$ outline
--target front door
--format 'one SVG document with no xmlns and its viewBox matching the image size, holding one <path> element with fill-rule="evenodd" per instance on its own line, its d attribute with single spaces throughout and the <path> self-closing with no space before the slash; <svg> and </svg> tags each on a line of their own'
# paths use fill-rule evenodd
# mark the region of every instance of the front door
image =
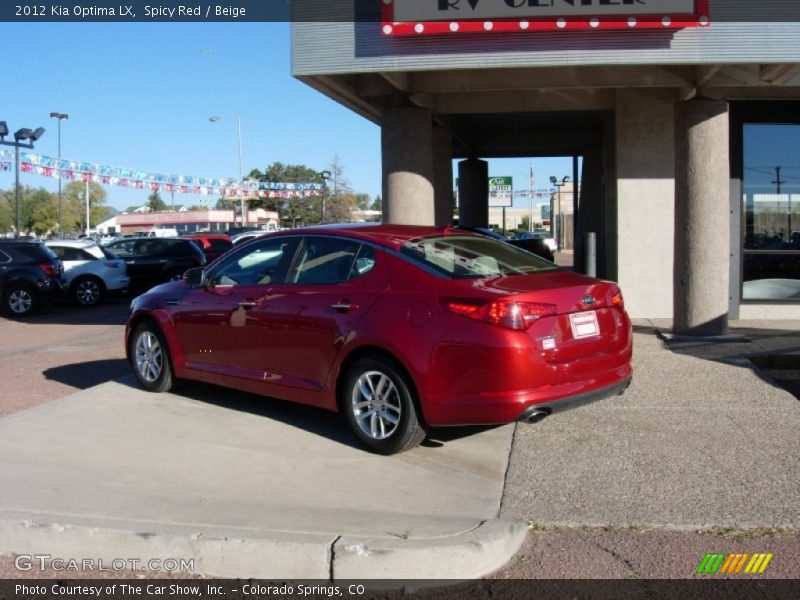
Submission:
<svg viewBox="0 0 800 600">
<path fill-rule="evenodd" d="M 282 283 L 297 246 L 297 238 L 281 237 L 261 240 L 235 251 L 208 273 L 206 285 L 191 291 L 184 296 L 174 310 L 175 327 L 186 356 L 188 368 L 247 379 L 264 380 L 265 360 L 261 341 L 263 324 L 259 315 L 272 287 L 277 283 Z"/>
</svg>

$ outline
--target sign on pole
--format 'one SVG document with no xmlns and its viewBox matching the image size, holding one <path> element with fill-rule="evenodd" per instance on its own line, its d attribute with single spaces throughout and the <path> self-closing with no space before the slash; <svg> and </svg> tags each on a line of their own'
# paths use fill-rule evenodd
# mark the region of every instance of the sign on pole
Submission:
<svg viewBox="0 0 800 600">
<path fill-rule="evenodd" d="M 489 207 L 511 207 L 513 203 L 513 188 L 512 177 L 508 176 L 500 176 L 498 177 L 490 177 L 488 181 L 489 195 Z"/>
</svg>

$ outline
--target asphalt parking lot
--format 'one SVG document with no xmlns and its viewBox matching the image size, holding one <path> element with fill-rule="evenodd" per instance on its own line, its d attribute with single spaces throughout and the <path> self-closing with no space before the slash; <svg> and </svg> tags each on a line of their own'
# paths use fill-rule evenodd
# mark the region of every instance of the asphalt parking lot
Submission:
<svg viewBox="0 0 800 600">
<path fill-rule="evenodd" d="M 748 366 L 668 351 L 650 328 L 642 327 L 635 336 L 635 382 L 625 396 L 548 419 L 536 425 L 516 426 L 499 516 L 529 522 L 532 527 L 519 554 L 495 576 L 511 578 L 690 577 L 705 551 L 759 551 L 776 553 L 767 576 L 800 578 L 800 485 L 796 467 L 800 453 L 800 402 Z M 122 345 L 122 328 L 127 312 L 127 301 L 117 301 L 86 310 L 67 305 L 51 307 L 25 321 L 0 320 L 3 359 L 0 363 L 0 380 L 5 381 L 0 401 L 0 415 L 8 415 L 129 374 Z M 225 414 L 225 403 L 202 408 L 209 398 L 205 386 L 191 386 L 184 393 L 198 415 Z M 9 558 L 0 560 L 0 577 L 19 576 Z M 309 414 L 312 424 L 330 415 Z M 236 402 L 264 402 L 251 396 Z M 469 446 L 469 435 L 457 442 Z"/>
</svg>

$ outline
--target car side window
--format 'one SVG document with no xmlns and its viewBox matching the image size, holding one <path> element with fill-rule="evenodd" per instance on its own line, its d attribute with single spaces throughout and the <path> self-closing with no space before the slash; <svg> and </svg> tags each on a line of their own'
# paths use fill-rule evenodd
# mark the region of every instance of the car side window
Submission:
<svg viewBox="0 0 800 600">
<path fill-rule="evenodd" d="M 121 258 L 130 258 L 134 256 L 134 253 L 136 242 L 135 240 L 126 240 L 121 242 L 113 244 L 110 247 L 114 254 Z"/>
<path fill-rule="evenodd" d="M 69 260 L 65 257 L 67 256 L 66 251 L 67 249 L 64 247 L 60 247 L 56 246 L 58 247 L 50 247 L 53 252 L 57 257 L 63 261 L 64 260 Z"/>
<path fill-rule="evenodd" d="M 333 238 L 317 237 L 306 237 L 298 259 L 290 276 L 290 283 L 305 285 L 335 284 L 346 281 L 350 278 L 361 245 L 356 241 Z M 365 268 L 367 263 L 362 263 Z"/>
<path fill-rule="evenodd" d="M 374 249 L 372 247 L 365 245 L 361 245 L 350 272 L 349 279 L 354 279 L 354 278 L 365 274 L 374 268 L 376 260 Z"/>
<path fill-rule="evenodd" d="M 76 249 L 76 260 L 85 261 L 93 261 L 98 259 L 93 255 L 87 251 L 83 249 Z"/>
<path fill-rule="evenodd" d="M 242 285 L 264 285 L 284 282 L 286 272 L 293 258 L 297 245 L 297 237 L 282 237 L 263 240 L 234 252 L 215 268 L 210 275 L 209 279 L 211 286 Z"/>
</svg>

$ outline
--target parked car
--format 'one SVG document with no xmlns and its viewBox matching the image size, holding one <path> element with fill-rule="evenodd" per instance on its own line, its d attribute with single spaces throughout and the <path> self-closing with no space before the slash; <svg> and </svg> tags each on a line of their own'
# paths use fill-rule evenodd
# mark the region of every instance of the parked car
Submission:
<svg viewBox="0 0 800 600">
<path fill-rule="evenodd" d="M 138 237 L 177 237 L 179 234 L 176 228 L 154 228 L 152 229 L 136 231 L 134 235 Z"/>
<path fill-rule="evenodd" d="M 53 252 L 41 242 L 21 240 L 0 240 L 0 295 L 3 310 L 13 317 L 26 317 L 38 307 L 62 294 L 66 286 L 63 264 Z"/>
<path fill-rule="evenodd" d="M 631 379 L 631 327 L 618 286 L 569 271 L 508 244 L 458 229 L 388 225 L 353 225 L 290 230 L 274 233 L 235 249 L 209 267 L 189 270 L 182 278 L 135 298 L 126 328 L 126 354 L 142 387 L 153 392 L 167 392 L 177 379 L 194 379 L 342 412 L 357 438 L 371 450 L 385 455 L 406 450 L 422 442 L 429 426 L 506 423 L 517 420 L 535 422 L 554 412 L 623 392 Z"/>
<path fill-rule="evenodd" d="M 497 240 L 505 242 L 537 255 L 549 261 L 554 262 L 554 254 L 544 242 L 543 238 L 533 237 L 509 238 L 489 228 L 466 228 L 460 227 L 458 228 L 481 234 Z"/>
<path fill-rule="evenodd" d="M 539 240 L 553 253 L 557 251 L 557 244 L 555 239 L 547 236 L 544 232 L 517 231 L 512 237 L 512 241 Z"/>
<path fill-rule="evenodd" d="M 91 241 L 52 240 L 45 243 L 60 259 L 64 266 L 64 273 L 70 297 L 83 306 L 91 306 L 97 304 L 107 293 L 120 293 L 128 290 L 130 279 L 127 275 L 126 263 L 109 250 Z"/>
<path fill-rule="evenodd" d="M 224 234 L 198 233 L 193 233 L 182 236 L 196 242 L 201 248 L 205 256 L 208 263 L 213 261 L 233 247 L 233 244 L 230 237 Z"/>
<path fill-rule="evenodd" d="M 243 232 L 234 234 L 231 237 L 232 245 L 237 246 L 243 243 L 264 235 L 269 232 L 259 229 L 258 230 L 248 231 Z"/>
<path fill-rule="evenodd" d="M 140 292 L 162 283 L 169 281 L 173 278 L 182 276 L 187 269 L 206 265 L 206 260 L 202 251 L 194 241 L 182 238 L 163 238 L 150 237 L 121 239 L 108 244 L 106 248 L 125 261 L 130 282 L 131 291 Z"/>
</svg>

